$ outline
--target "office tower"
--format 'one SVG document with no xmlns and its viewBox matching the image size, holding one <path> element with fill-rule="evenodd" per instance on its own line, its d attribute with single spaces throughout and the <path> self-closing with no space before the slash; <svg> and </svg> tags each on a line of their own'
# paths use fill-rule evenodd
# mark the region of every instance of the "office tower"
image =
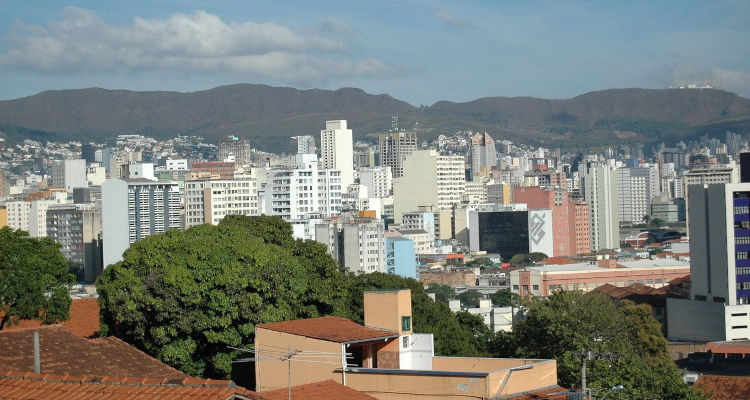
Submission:
<svg viewBox="0 0 750 400">
<path fill-rule="evenodd" d="M 485 133 L 478 133 L 472 137 L 471 156 L 471 172 L 473 177 L 482 174 L 482 169 L 486 169 L 486 171 L 497 164 L 496 150 L 495 149 L 494 141 L 488 133 L 484 132 Z"/>
<path fill-rule="evenodd" d="M 244 215 L 255 216 L 259 215 L 257 180 L 248 178 L 244 179 L 222 179 L 201 178 L 185 181 L 185 229 L 198 225 L 205 224 L 217 225 L 226 215 Z"/>
<path fill-rule="evenodd" d="M 353 151 L 352 130 L 347 128 L 347 120 L 333 120 L 331 121 L 326 121 L 326 128 L 320 132 L 321 138 L 320 142 L 321 150 L 321 167 L 324 169 L 335 169 L 340 171 L 342 191 L 346 191 L 349 185 L 354 183 Z"/>
<path fill-rule="evenodd" d="M 622 222 L 635 223 L 641 223 L 644 217 L 650 213 L 651 200 L 653 196 L 651 191 L 652 187 L 650 178 L 652 173 L 649 168 L 617 168 L 617 175 L 618 205 L 619 220 Z"/>
<path fill-rule="evenodd" d="M 435 211 L 450 210 L 461 202 L 465 191 L 464 157 L 455 155 L 440 155 L 436 150 L 424 150 L 415 152 L 404 160 L 404 175 L 399 178 L 394 178 L 394 217 L 396 223 L 400 223 L 403 213 L 418 210 L 420 206 L 434 207 Z"/>
<path fill-rule="evenodd" d="M 689 210 L 691 222 L 689 226 L 691 264 L 690 269 L 690 299 L 668 299 L 668 337 L 677 339 L 703 341 L 750 340 L 750 224 L 750 183 L 692 185 L 688 188 L 690 203 Z"/>
<path fill-rule="evenodd" d="M 233 158 L 234 161 L 239 165 L 251 165 L 252 150 L 248 139 L 241 139 L 235 136 L 230 135 L 219 139 L 218 152 L 220 161 L 225 161 Z"/>
<path fill-rule="evenodd" d="M 122 260 L 122 253 L 133 243 L 149 236 L 165 232 L 171 229 L 183 229 L 184 219 L 182 204 L 182 192 L 177 182 L 158 182 L 142 180 L 135 180 L 127 181 L 119 179 L 109 179 L 102 184 L 102 224 L 103 246 L 103 267 Z"/>
<path fill-rule="evenodd" d="M 46 213 L 46 228 L 48 237 L 60 244 L 60 250 L 63 255 L 78 271 L 78 280 L 88 283 L 93 283 L 102 271 L 102 261 L 101 210 L 93 206 L 82 204 L 62 204 L 49 206 Z"/>
<path fill-rule="evenodd" d="M 506 259 L 518 254 L 525 254 L 533 252 L 541 252 L 549 255 L 553 253 L 553 246 L 555 241 L 550 210 L 528 210 L 525 204 L 513 204 L 509 205 L 493 204 L 469 205 L 466 210 L 467 214 L 467 225 L 469 233 L 469 251 L 485 251 L 489 253 L 499 254 Z"/>
<path fill-rule="evenodd" d="M 585 198 L 588 203 L 591 227 L 590 232 L 590 251 L 619 248 L 619 228 L 617 186 L 617 171 L 606 164 L 588 164 L 584 180 L 584 188 Z"/>
<path fill-rule="evenodd" d="M 551 210 L 551 224 L 553 232 L 554 241 L 553 252 L 548 256 L 573 256 L 578 254 L 577 235 L 571 235 L 570 232 L 581 228 L 581 225 L 588 226 L 588 217 L 582 225 L 578 220 L 578 226 L 575 214 L 575 208 L 566 191 L 559 189 L 552 189 L 536 187 L 518 187 L 514 189 L 514 204 L 525 203 L 529 210 L 540 210 L 544 209 Z M 584 252 L 589 252 L 587 247 Z"/>
<path fill-rule="evenodd" d="M 97 148 L 93 144 L 89 143 L 83 143 L 81 146 L 81 158 L 84 159 L 87 164 L 90 164 L 96 162 L 96 152 Z"/>
<path fill-rule="evenodd" d="M 86 161 L 82 159 L 70 160 L 65 160 L 54 160 L 52 163 L 52 186 L 65 189 L 66 191 L 71 192 L 76 187 L 88 187 Z"/>
<path fill-rule="evenodd" d="M 360 178 L 360 184 L 368 188 L 368 196 L 371 197 L 383 198 L 388 197 L 392 194 L 393 182 L 393 177 L 390 167 L 377 167 L 369 168 L 365 167 L 358 170 Z"/>
<path fill-rule="evenodd" d="M 405 158 L 417 151 L 417 138 L 415 132 L 408 132 L 397 132 L 387 133 L 379 135 L 379 162 L 381 166 L 387 166 L 391 167 L 394 179 L 403 176 L 404 171 L 403 164 Z"/>
<path fill-rule="evenodd" d="M 745 152 L 740 154 L 740 182 L 745 183 L 750 181 L 750 153 Z M 729 133 L 731 132 L 726 132 Z"/>
</svg>

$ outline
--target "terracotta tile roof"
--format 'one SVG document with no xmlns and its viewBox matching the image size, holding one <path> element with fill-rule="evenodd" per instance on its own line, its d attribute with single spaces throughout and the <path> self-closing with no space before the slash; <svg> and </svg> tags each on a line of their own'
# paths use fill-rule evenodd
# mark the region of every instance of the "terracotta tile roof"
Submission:
<svg viewBox="0 0 750 400">
<path fill-rule="evenodd" d="M 707 350 L 713 353 L 734 354 L 750 354 L 750 341 L 736 341 L 732 342 L 710 342 L 706 344 Z"/>
<path fill-rule="evenodd" d="M 89 376 L 104 376 L 137 378 L 178 379 L 187 378 L 185 374 L 155 359 L 132 346 L 114 337 L 95 339 L 86 339 L 76 335 L 59 325 L 51 325 L 38 328 L 20 329 L 0 332 L 0 370 L 9 370 L 23 372 L 33 372 L 33 331 L 40 331 L 41 372 L 58 375 L 71 374 Z"/>
<path fill-rule="evenodd" d="M 369 400 L 375 400 L 376 398 L 330 380 L 328 380 L 309 384 L 292 386 L 292 399 L 313 400 L 336 399 Z M 269 400 L 284 400 L 288 399 L 288 389 L 284 388 L 274 390 L 264 391 L 260 393 L 263 397 Z"/>
<path fill-rule="evenodd" d="M 140 399 L 144 400 L 159 399 L 214 399 L 219 400 L 236 399 L 263 399 L 257 393 L 238 387 L 231 381 L 190 378 L 172 379 L 160 379 L 120 378 L 38 374 L 4 371 L 0 371 L 0 399 L 46 399 L 51 398 L 72 400 L 85 399 Z"/>
<path fill-rule="evenodd" d="M 668 286 L 660 288 L 654 288 L 641 284 L 635 283 L 625 287 L 619 287 L 609 284 L 604 284 L 591 291 L 603 293 L 613 298 L 622 299 L 635 295 L 665 295 L 668 291 Z"/>
<path fill-rule="evenodd" d="M 697 389 L 706 394 L 709 399 L 714 400 L 743 400 L 750 399 L 750 377 L 739 376 L 701 375 L 694 385 Z"/>
<path fill-rule="evenodd" d="M 557 257 L 550 257 L 542 261 L 544 262 L 544 263 L 556 265 L 574 264 L 575 262 L 565 257 L 559 256 L 555 256 Z"/>
<path fill-rule="evenodd" d="M 568 390 L 558 386 L 554 386 L 536 391 L 514 395 L 502 399 L 507 400 L 533 400 L 537 399 L 542 400 L 566 400 L 569 392 Z"/>
<path fill-rule="evenodd" d="M 312 338 L 341 343 L 361 340 L 383 338 L 387 337 L 398 336 L 398 332 L 382 329 L 366 327 L 356 323 L 348 319 L 332 316 L 262 324 L 257 325 L 258 328 L 281 332 Z"/>
<path fill-rule="evenodd" d="M 96 298 L 73 299 L 70 311 L 70 319 L 60 323 L 68 330 L 79 336 L 90 338 L 98 336 L 99 326 L 99 320 L 100 308 Z M 17 329 L 21 329 L 32 328 L 42 326 L 39 320 L 21 320 L 18 325 L 7 327 L 2 332 Z"/>
<path fill-rule="evenodd" d="M 686 275 L 687 276 L 676 278 L 674 279 L 669 282 L 670 285 L 678 285 L 682 284 L 682 282 L 686 281 L 690 281 L 690 274 Z"/>
</svg>

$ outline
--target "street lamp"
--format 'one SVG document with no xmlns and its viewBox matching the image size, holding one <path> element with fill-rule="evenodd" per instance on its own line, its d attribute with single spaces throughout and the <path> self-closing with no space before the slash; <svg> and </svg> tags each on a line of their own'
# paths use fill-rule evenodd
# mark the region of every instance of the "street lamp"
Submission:
<svg viewBox="0 0 750 400">
<path fill-rule="evenodd" d="M 621 384 L 619 384 L 614 386 L 599 400 L 604 400 L 610 393 L 614 391 L 618 391 L 624 389 L 624 386 Z"/>
</svg>

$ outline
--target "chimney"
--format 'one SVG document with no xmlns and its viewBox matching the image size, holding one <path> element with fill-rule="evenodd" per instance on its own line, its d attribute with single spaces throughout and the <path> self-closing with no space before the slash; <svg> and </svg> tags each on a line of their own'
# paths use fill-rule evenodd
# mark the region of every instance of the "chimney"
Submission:
<svg viewBox="0 0 750 400">
<path fill-rule="evenodd" d="M 33 348 L 34 370 L 34 374 L 41 374 L 40 350 L 39 331 L 33 331 Z"/>
</svg>

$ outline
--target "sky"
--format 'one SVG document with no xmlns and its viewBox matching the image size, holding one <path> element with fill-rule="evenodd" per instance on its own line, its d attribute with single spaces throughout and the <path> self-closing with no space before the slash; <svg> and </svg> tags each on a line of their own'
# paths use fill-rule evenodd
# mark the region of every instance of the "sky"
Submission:
<svg viewBox="0 0 750 400">
<path fill-rule="evenodd" d="M 373 94 L 385 93 L 415 105 L 430 105 L 442 100 L 461 102 L 489 96 L 569 98 L 594 90 L 635 87 L 659 89 L 681 84 L 706 82 L 750 98 L 750 1 L 636 1 L 521 1 L 515 0 L 475 1 L 407 0 L 351 1 L 130 0 L 126 1 L 30 1 L 0 0 L 0 100 L 14 99 L 53 89 L 98 88 L 192 92 L 234 83 L 256 83 L 302 89 L 356 87 Z"/>
</svg>

